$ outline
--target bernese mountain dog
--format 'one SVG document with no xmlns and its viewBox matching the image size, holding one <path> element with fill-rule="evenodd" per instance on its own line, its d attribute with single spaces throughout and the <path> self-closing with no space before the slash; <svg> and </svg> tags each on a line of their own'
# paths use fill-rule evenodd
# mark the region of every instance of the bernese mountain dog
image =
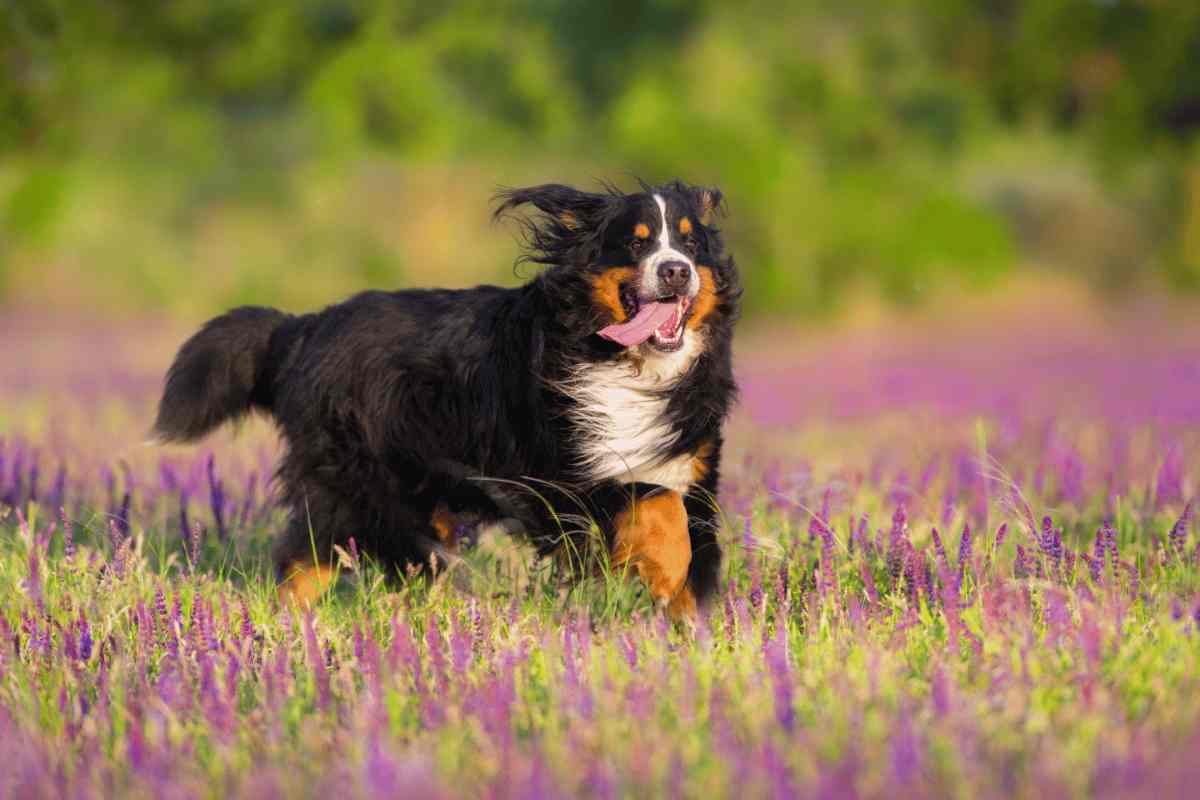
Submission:
<svg viewBox="0 0 1200 800">
<path fill-rule="evenodd" d="M 398 578 L 435 565 L 454 550 L 461 520 L 502 522 L 527 536 L 542 555 L 595 552 L 587 545 L 602 542 L 615 565 L 637 571 L 654 600 L 676 617 L 690 617 L 717 586 L 720 561 L 716 499 L 724 422 L 736 397 L 730 346 L 741 292 L 737 270 L 712 220 L 722 205 L 721 191 L 674 182 L 626 194 L 608 184 L 593 193 L 558 184 L 500 191 L 494 216 L 518 219 L 526 244 L 523 260 L 545 266 L 524 286 L 365 292 L 316 313 L 293 315 L 265 307 L 240 307 L 214 319 L 183 344 L 167 374 L 154 429 L 161 441 L 193 441 L 228 420 L 259 410 L 274 418 L 286 447 L 276 478 L 290 521 L 274 550 L 281 599 L 309 603 L 334 577 L 335 548 L 351 539 Z"/>
</svg>

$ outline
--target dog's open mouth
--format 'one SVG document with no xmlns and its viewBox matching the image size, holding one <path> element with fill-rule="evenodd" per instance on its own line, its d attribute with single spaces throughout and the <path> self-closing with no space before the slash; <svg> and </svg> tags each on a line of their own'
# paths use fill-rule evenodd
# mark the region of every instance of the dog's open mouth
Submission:
<svg viewBox="0 0 1200 800">
<path fill-rule="evenodd" d="M 692 309 L 692 299 L 683 295 L 671 295 L 648 301 L 642 300 L 631 286 L 621 292 L 621 299 L 628 316 L 627 322 L 610 325 L 599 331 L 599 335 L 626 347 L 635 346 L 647 341 L 656 349 L 664 351 L 674 351 L 682 346 L 686 324 Z"/>
</svg>

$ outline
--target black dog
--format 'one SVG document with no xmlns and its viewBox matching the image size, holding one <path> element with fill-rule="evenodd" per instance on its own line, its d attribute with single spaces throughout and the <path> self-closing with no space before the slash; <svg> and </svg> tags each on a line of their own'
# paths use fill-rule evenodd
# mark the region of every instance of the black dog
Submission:
<svg viewBox="0 0 1200 800">
<path fill-rule="evenodd" d="M 536 212 L 519 216 L 529 245 L 525 259 L 547 267 L 524 287 L 367 292 L 316 313 L 294 316 L 270 308 L 242 307 L 213 319 L 183 345 L 167 375 L 155 429 L 163 440 L 192 441 L 226 421 L 256 409 L 272 414 L 288 446 L 277 476 L 292 519 L 275 552 L 282 593 L 308 601 L 330 580 L 333 547 L 350 539 L 400 574 L 412 565 L 428 565 L 451 547 L 455 521 L 515 518 L 543 555 L 586 544 L 590 521 L 597 522 L 616 561 L 635 567 L 658 602 L 685 616 L 716 587 L 720 562 L 715 501 L 724 420 L 737 393 L 731 369 L 731 339 L 741 291 L 738 276 L 710 219 L 721 204 L 721 192 L 676 182 L 627 195 L 609 187 L 595 194 L 555 184 L 500 192 L 497 218 L 530 204 Z"/>
</svg>

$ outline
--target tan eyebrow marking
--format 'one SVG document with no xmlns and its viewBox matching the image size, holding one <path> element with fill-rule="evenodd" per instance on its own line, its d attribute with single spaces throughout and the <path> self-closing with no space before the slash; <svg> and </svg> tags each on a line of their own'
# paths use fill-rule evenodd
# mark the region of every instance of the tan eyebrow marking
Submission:
<svg viewBox="0 0 1200 800">
<path fill-rule="evenodd" d="M 644 223 L 638 223 L 634 228 L 634 236 L 640 239 L 648 239 L 650 235 L 650 228 Z"/>
<path fill-rule="evenodd" d="M 692 230 L 692 224 L 687 216 L 680 219 L 678 226 L 680 233 L 684 235 L 690 234 Z"/>
</svg>

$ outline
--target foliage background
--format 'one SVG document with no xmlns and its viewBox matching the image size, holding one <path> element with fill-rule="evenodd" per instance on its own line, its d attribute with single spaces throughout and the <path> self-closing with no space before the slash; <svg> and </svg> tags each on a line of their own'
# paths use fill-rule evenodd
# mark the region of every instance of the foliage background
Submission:
<svg viewBox="0 0 1200 800">
<path fill-rule="evenodd" d="M 1200 284 L 1200 4 L 1176 0 L 923 0 L 722 4 L 703 0 L 593 3 L 534 1 L 437 3 L 371 0 L 154 0 L 114 3 L 20 0 L 0 7 L 0 301 L 108 315 L 150 311 L 192 318 L 233 303 L 264 302 L 295 309 L 319 305 L 366 286 L 515 282 L 512 232 L 487 223 L 487 199 L 497 185 L 531 182 L 683 178 L 722 186 L 732 212 L 726 224 L 749 283 L 751 314 L 827 315 L 864 293 L 912 304 L 947 286 L 971 289 L 1001 286 L 1020 271 L 1067 273 L 1116 298 L 1150 287 L 1184 290 Z"/>
</svg>

